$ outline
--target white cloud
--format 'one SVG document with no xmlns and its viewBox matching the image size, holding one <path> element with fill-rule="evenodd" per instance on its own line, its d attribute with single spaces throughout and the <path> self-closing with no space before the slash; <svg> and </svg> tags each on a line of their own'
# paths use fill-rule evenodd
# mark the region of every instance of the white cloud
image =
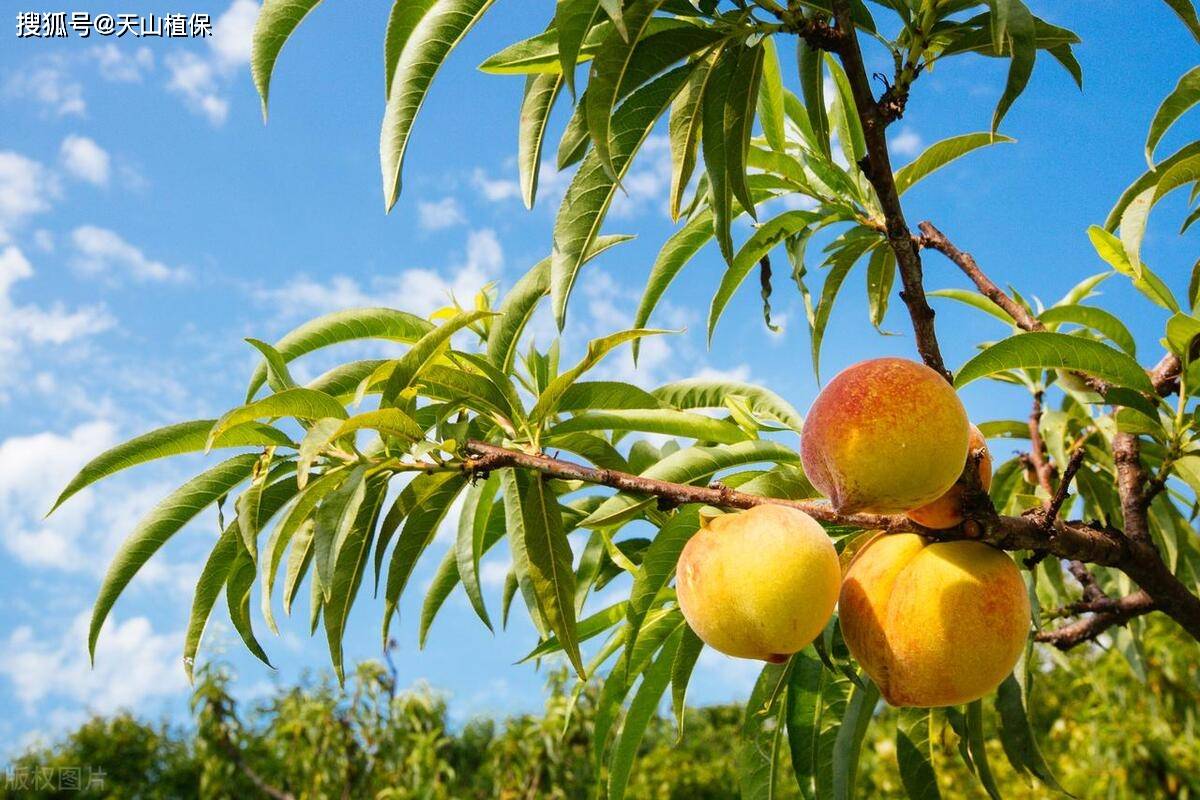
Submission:
<svg viewBox="0 0 1200 800">
<path fill-rule="evenodd" d="M 472 183 L 488 201 L 497 202 L 510 199 L 519 199 L 521 195 L 519 183 L 515 180 L 509 179 L 493 179 L 481 169 L 475 169 L 472 178 Z"/>
<path fill-rule="evenodd" d="M 149 47 L 143 46 L 133 49 L 118 46 L 112 43 L 94 47 L 88 52 L 88 56 L 95 61 L 102 78 L 111 82 L 126 83 L 140 83 L 145 73 L 153 70 L 155 61 L 153 53 Z"/>
<path fill-rule="evenodd" d="M 213 126 L 221 126 L 229 115 L 229 102 L 224 93 L 232 79 L 249 61 L 253 30 L 259 7 L 255 0 L 233 0 L 232 4 L 214 21 L 212 37 L 208 39 L 209 52 L 180 52 L 169 55 L 165 61 L 169 76 L 166 88 L 182 97 L 187 107 L 205 117 Z"/>
<path fill-rule="evenodd" d="M 58 116 L 84 116 L 86 109 L 82 84 L 72 77 L 67 59 L 60 57 L 41 59 L 30 67 L 12 73 L 5 85 L 5 94 L 13 98 L 30 100 L 38 104 L 46 111 Z"/>
<path fill-rule="evenodd" d="M 180 267 L 172 268 L 161 262 L 147 258 L 142 250 L 126 241 L 113 231 L 95 226 L 87 225 L 76 228 L 70 236 L 76 252 L 73 264 L 84 273 L 94 275 L 104 273 L 110 278 L 115 278 L 114 273 L 119 270 L 128 272 L 136 281 L 179 281 L 187 278 L 187 271 Z"/>
<path fill-rule="evenodd" d="M 612 204 L 611 215 L 616 218 L 635 218 L 657 207 L 663 215 L 667 213 L 667 197 L 671 181 L 672 169 L 669 140 L 665 135 L 649 136 L 637 154 L 629 171 L 624 177 Z"/>
<path fill-rule="evenodd" d="M 49 230 L 43 229 L 39 229 L 34 232 L 33 240 L 36 247 L 43 252 L 48 253 L 54 252 L 55 248 L 55 242 L 53 234 Z"/>
<path fill-rule="evenodd" d="M 85 136 L 69 135 L 62 141 L 60 155 L 64 167 L 72 176 L 99 186 L 107 185 L 110 175 L 110 155 L 93 140 Z"/>
<path fill-rule="evenodd" d="M 908 156 L 914 156 L 919 153 L 923 145 L 923 141 L 920 135 L 910 127 L 904 127 L 898 134 L 891 138 L 890 145 L 893 152 L 899 155 Z"/>
<path fill-rule="evenodd" d="M 122 622 L 112 617 L 102 631 L 98 642 L 94 667 L 89 664 L 86 648 L 89 614 L 83 611 L 53 640 L 37 636 L 30 626 L 20 626 L 11 633 L 0 655 L 0 671 L 12 684 L 13 692 L 28 714 L 33 714 L 41 702 L 53 698 L 70 701 L 97 713 L 110 714 L 120 709 L 136 708 L 148 699 L 178 694 L 187 688 L 178 653 L 183 632 L 158 633 L 146 617 L 136 616 Z"/>
<path fill-rule="evenodd" d="M 511 556 L 503 560 L 487 560 L 480 564 L 480 582 L 483 587 L 489 589 L 497 589 L 502 587 L 512 566 Z"/>
<path fill-rule="evenodd" d="M 53 200 L 59 195 L 59 185 L 54 175 L 41 164 L 12 151 L 0 151 L 0 242 L 16 227 L 30 216 L 49 210 Z"/>
<path fill-rule="evenodd" d="M 438 201 L 420 202 L 418 206 L 419 226 L 426 230 L 439 230 L 466 223 L 466 218 L 457 200 L 452 197 L 446 197 Z"/>
<path fill-rule="evenodd" d="M 424 316 L 450 304 L 452 296 L 465 305 L 487 283 L 498 277 L 504 262 L 503 249 L 492 229 L 482 229 L 469 233 L 464 261 L 442 272 L 423 268 L 407 269 L 392 277 L 377 277 L 365 288 L 356 278 L 337 274 L 324 283 L 305 277 L 300 277 L 278 288 L 258 291 L 259 300 L 287 310 L 288 316 L 300 316 L 359 306 L 389 306 Z"/>
<path fill-rule="evenodd" d="M 27 345 L 61 345 L 108 329 L 115 323 L 102 306 L 85 307 L 70 312 L 59 302 L 47 308 L 32 304 L 19 305 L 11 296 L 12 286 L 35 275 L 33 267 L 21 251 L 12 244 L 0 251 L 0 374 L 5 376 L 0 385 L 14 378 L 15 367 L 13 363 L 22 353 Z"/>
</svg>

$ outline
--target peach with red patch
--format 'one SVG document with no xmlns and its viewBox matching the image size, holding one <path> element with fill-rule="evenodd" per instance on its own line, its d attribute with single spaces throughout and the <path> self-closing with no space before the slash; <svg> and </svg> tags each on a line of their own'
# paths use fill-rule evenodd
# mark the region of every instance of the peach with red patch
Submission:
<svg viewBox="0 0 1200 800">
<path fill-rule="evenodd" d="M 907 516 L 915 522 L 928 528 L 940 530 L 952 528 L 964 521 L 964 499 L 967 488 L 957 482 L 944 494 L 932 503 L 907 512 Z M 992 460 L 982 432 L 972 424 L 970 430 L 968 453 L 972 454 L 981 451 L 977 472 L 981 488 L 986 492 L 990 489 L 992 477 Z"/>
<path fill-rule="evenodd" d="M 869 512 L 889 514 L 903 513 L 937 500 L 952 487 L 960 475 L 967 456 L 969 424 L 965 411 L 953 388 L 937 372 L 921 364 L 898 358 L 882 358 L 858 363 L 836 375 L 816 398 L 804 423 L 801 448 L 804 469 L 812 484 L 829 498 L 835 509 L 843 513 Z"/>
<path fill-rule="evenodd" d="M 836 603 L 842 576 L 837 553 L 824 529 L 808 515 L 796 509 L 775 505 L 762 505 L 740 512 L 724 515 L 708 520 L 684 547 L 677 566 L 676 591 L 679 605 L 689 625 L 704 642 L 727 655 L 778 662 L 808 645 L 826 627 Z"/>
<path fill-rule="evenodd" d="M 1013 560 L 1005 553 L 982 543 L 966 541 L 932 543 L 914 534 L 880 535 L 856 555 L 845 575 L 839 602 L 840 627 L 851 653 L 877 685 L 886 701 L 895 706 L 936 707 L 968 703 L 991 692 L 1012 672 L 1025 648 L 1030 626 L 1030 606 L 1025 584 Z"/>
</svg>

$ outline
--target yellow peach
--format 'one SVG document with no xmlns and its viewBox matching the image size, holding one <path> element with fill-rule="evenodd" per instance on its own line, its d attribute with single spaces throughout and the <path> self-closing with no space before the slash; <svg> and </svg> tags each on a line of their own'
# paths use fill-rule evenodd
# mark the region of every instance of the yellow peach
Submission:
<svg viewBox="0 0 1200 800">
<path fill-rule="evenodd" d="M 932 529 L 947 529 L 959 525 L 964 519 L 963 502 L 966 488 L 957 483 L 935 501 L 919 508 L 907 512 L 908 517 L 919 524 Z M 984 491 L 990 489 L 992 477 L 992 460 L 982 433 L 976 426 L 970 425 L 969 454 L 982 451 L 977 470 L 980 483 Z"/>
<path fill-rule="evenodd" d="M 937 372 L 921 364 L 898 358 L 882 358 L 858 363 L 837 374 L 819 394 L 804 422 L 801 450 L 804 468 L 809 480 L 842 512 L 903 513 L 936 500 L 956 482 L 966 461 L 969 425 L 965 411 L 953 388 Z"/>
<path fill-rule="evenodd" d="M 730 656 L 779 662 L 808 645 L 826 627 L 836 603 L 842 577 L 838 557 L 829 537 L 818 523 L 802 511 L 777 505 L 763 505 L 741 512 L 723 515 L 707 522 L 686 544 L 679 559 L 676 580 L 677 599 L 688 624 L 706 644 Z"/>
<path fill-rule="evenodd" d="M 1025 648 L 1030 626 L 1030 606 L 1025 585 L 1013 560 L 1004 552 L 978 542 L 964 541 L 933 543 L 915 534 L 880 535 L 856 555 L 847 572 L 839 600 L 841 629 L 851 653 L 879 688 L 886 701 L 895 706 L 931 707 L 964 704 L 990 693 L 1010 674 Z"/>
</svg>

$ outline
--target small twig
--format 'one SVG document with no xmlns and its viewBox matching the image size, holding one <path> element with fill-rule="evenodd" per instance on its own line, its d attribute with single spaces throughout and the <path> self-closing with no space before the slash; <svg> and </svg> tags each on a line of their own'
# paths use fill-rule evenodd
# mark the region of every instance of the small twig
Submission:
<svg viewBox="0 0 1200 800">
<path fill-rule="evenodd" d="M 1036 641 L 1050 644 L 1060 650 L 1065 651 L 1085 642 L 1093 640 L 1112 627 L 1124 624 L 1134 618 L 1148 613 L 1159 608 L 1145 591 L 1140 591 L 1115 600 L 1109 598 L 1082 606 L 1081 610 L 1090 612 L 1090 616 L 1085 617 L 1056 629 L 1039 631 L 1035 636 Z"/>
<path fill-rule="evenodd" d="M 1085 451 L 1081 449 L 1073 451 L 1060 479 L 1058 486 L 1046 509 L 1044 524 L 1051 525 L 1057 517 L 1069 494 L 1070 486 L 1084 459 Z"/>
<path fill-rule="evenodd" d="M 1029 458 L 1039 484 L 1047 496 L 1043 504 L 1045 508 L 1054 494 L 1053 479 L 1054 467 L 1050 464 L 1044 442 L 1040 430 L 1043 393 L 1039 391 L 1034 393 L 1031 410 L 1028 420 L 1028 426 L 1031 443 Z"/>
</svg>

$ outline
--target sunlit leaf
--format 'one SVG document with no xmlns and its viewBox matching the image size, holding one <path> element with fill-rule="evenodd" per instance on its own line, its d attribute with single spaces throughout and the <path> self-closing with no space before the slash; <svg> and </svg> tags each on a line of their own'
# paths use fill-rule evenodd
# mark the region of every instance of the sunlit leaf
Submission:
<svg viewBox="0 0 1200 800">
<path fill-rule="evenodd" d="M 1152 394 L 1153 388 L 1145 371 L 1129 356 L 1102 343 L 1079 337 L 1050 332 L 1033 332 L 1020 334 L 992 344 L 965 364 L 955 376 L 955 386 L 962 387 L 977 379 L 1012 369 L 1037 368 L 1077 370 L 1117 385 Z"/>
</svg>

